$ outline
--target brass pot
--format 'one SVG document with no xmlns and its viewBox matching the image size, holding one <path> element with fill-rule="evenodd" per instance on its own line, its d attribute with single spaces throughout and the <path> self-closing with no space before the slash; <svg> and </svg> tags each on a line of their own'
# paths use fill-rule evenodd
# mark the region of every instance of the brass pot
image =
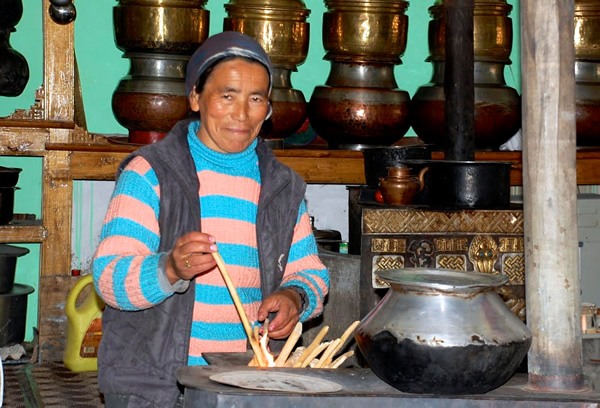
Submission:
<svg viewBox="0 0 600 408">
<path fill-rule="evenodd" d="M 113 19 L 116 46 L 123 51 L 144 52 L 154 52 L 191 55 L 202 43 L 208 37 L 209 21 L 209 12 L 202 8 L 207 1 L 177 0 L 121 0 L 118 5 L 113 8 Z"/>
<path fill-rule="evenodd" d="M 224 20 L 224 30 L 229 30 L 241 32 L 255 38 L 266 51 L 275 67 L 284 68 L 293 70 L 305 61 L 308 53 L 309 41 L 309 25 L 306 20 L 310 12 L 305 6 L 302 0 L 269 0 L 265 1 L 251 0 L 232 0 L 225 6 L 228 16 Z"/>
<path fill-rule="evenodd" d="M 576 60 L 589 61 L 600 61 L 600 3 L 596 0 L 575 0 L 575 7 L 574 19 L 575 31 L 574 39 L 575 51 L 575 56 Z"/>
<path fill-rule="evenodd" d="M 369 62 L 398 64 L 406 49 L 407 38 L 408 18 L 405 13 L 409 3 L 401 0 L 357 1 L 333 0 L 325 0 L 327 10 L 323 16 L 323 43 L 326 53 L 324 59 L 339 62 L 350 62 L 369 63 Z"/>
<path fill-rule="evenodd" d="M 512 8 L 505 0 L 474 0 L 473 20 L 474 30 L 473 36 L 474 50 L 474 61 L 481 61 L 510 63 L 510 55 L 512 47 L 513 34 L 512 29 L 512 22 L 508 15 Z M 444 0 L 436 0 L 433 6 L 428 9 L 432 19 L 429 24 L 428 37 L 430 60 L 445 60 L 445 25 Z"/>
</svg>

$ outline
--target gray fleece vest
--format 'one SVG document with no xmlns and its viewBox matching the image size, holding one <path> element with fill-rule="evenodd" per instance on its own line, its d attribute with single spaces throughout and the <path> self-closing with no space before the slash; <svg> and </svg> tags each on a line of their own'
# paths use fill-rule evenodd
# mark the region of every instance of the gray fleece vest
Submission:
<svg viewBox="0 0 600 408">
<path fill-rule="evenodd" d="M 142 311 L 126 312 L 107 307 L 103 315 L 103 335 L 99 352 L 99 384 L 101 392 L 135 395 L 149 401 L 144 407 L 173 407 L 181 390 L 176 381 L 176 370 L 187 363 L 195 286 L 191 284 L 187 292 L 175 294 L 157 306 Z M 304 197 L 306 186 L 301 177 L 289 168 L 277 161 L 271 150 L 263 142 L 259 142 L 257 149 L 261 179 L 261 185 L 256 226 L 263 299 L 278 288 L 287 262 L 300 203 Z M 200 229 L 200 208 L 198 194 L 199 187 L 193 160 L 190 154 L 187 139 L 188 119 L 178 123 L 162 141 L 139 149 L 126 158 L 120 167 L 119 174 L 128 161 L 139 155 L 148 160 L 158 177 L 161 193 L 159 223 L 161 240 L 159 251 L 166 253 L 171 249 L 178 237 L 188 232 Z M 275 350 L 282 345 L 274 343 Z M 135 407 L 143 407 L 138 402 Z"/>
</svg>

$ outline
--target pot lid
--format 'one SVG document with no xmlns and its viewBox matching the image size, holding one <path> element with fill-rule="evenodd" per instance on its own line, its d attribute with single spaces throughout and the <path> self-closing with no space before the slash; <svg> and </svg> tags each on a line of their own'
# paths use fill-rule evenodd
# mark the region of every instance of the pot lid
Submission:
<svg viewBox="0 0 600 408">
<path fill-rule="evenodd" d="M 27 254 L 31 251 L 30 250 L 26 248 L 20 247 L 4 244 L 0 244 L 0 257 L 19 257 Z"/>
<path fill-rule="evenodd" d="M 10 291 L 6 293 L 0 294 L 0 299 L 16 296 L 19 296 L 28 295 L 34 292 L 35 291 L 34 287 L 28 285 L 15 283 L 13 287 Z"/>
<path fill-rule="evenodd" d="M 474 289 L 489 288 L 500 286 L 508 282 L 508 278 L 504 275 L 499 275 L 476 272 L 468 272 L 445 269 L 413 268 L 406 268 L 404 269 L 376 271 L 378 277 L 391 284 L 409 288 L 410 287 L 418 289 L 430 289 L 446 292 L 469 292 Z"/>
<path fill-rule="evenodd" d="M 19 173 L 23 170 L 20 168 L 12 168 L 0 166 L 0 174 L 5 173 Z"/>
</svg>

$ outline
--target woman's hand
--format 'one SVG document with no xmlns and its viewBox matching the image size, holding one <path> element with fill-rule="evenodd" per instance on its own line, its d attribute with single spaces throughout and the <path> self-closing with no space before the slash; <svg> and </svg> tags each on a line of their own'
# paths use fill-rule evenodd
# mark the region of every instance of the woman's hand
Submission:
<svg viewBox="0 0 600 408">
<path fill-rule="evenodd" d="M 302 306 L 302 300 L 300 295 L 295 289 L 289 289 L 278 290 L 266 298 L 262 303 L 258 311 L 258 320 L 263 321 L 268 317 L 270 313 L 276 313 L 276 317 L 269 321 L 268 334 L 269 338 L 278 339 L 287 338 L 291 333 L 299 319 Z"/>
<path fill-rule="evenodd" d="M 196 276 L 212 269 L 217 265 L 211 253 L 217 251 L 216 241 L 214 237 L 208 234 L 200 232 L 192 232 L 179 237 L 169 255 L 166 264 L 166 275 L 170 283 L 173 284 L 179 280 L 191 280 Z"/>
</svg>

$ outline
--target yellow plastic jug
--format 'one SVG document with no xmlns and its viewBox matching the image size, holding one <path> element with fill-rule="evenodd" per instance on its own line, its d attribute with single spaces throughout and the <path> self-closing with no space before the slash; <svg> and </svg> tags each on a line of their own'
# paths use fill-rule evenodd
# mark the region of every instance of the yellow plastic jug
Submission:
<svg viewBox="0 0 600 408">
<path fill-rule="evenodd" d="M 97 353 L 102 334 L 102 325 L 101 320 L 104 303 L 93 288 L 93 278 L 91 273 L 80 278 L 69 293 L 66 300 L 65 309 L 68 324 L 67 333 L 67 337 L 63 361 L 65 366 L 73 372 L 97 371 Z M 77 306 L 77 301 L 81 293 L 88 285 L 92 285 L 91 289 L 84 300 Z"/>
</svg>

